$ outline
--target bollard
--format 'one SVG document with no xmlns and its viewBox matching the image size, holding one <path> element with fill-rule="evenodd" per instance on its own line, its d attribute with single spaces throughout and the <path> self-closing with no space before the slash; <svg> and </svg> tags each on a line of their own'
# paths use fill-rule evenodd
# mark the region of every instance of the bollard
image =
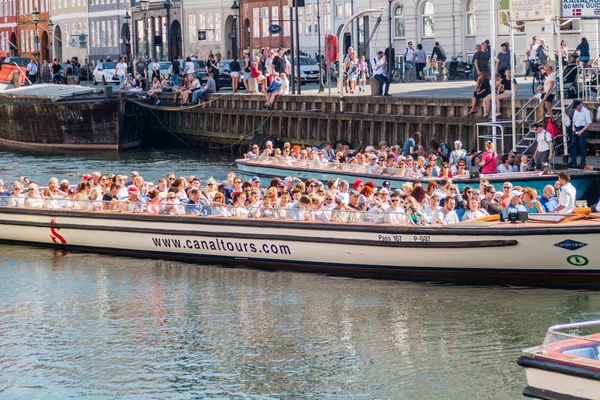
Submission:
<svg viewBox="0 0 600 400">
<path fill-rule="evenodd" d="M 248 93 L 257 93 L 258 91 L 258 83 L 257 79 L 253 78 L 250 78 L 248 81 Z"/>
<path fill-rule="evenodd" d="M 371 91 L 371 96 L 378 96 L 381 88 L 381 84 L 380 83 L 376 78 L 372 77 L 369 79 Z"/>
<path fill-rule="evenodd" d="M 12 81 L 14 88 L 19 88 L 20 86 L 19 77 L 19 73 L 20 72 L 17 71 L 13 72 L 13 76 Z"/>
<path fill-rule="evenodd" d="M 104 92 L 104 97 L 107 98 L 112 98 L 113 96 L 113 90 L 112 86 L 108 86 L 103 88 Z"/>
</svg>

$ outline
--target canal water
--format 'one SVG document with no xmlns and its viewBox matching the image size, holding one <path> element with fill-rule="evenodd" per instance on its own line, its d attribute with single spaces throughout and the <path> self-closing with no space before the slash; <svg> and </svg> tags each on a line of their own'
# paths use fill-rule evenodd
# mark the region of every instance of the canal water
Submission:
<svg viewBox="0 0 600 400">
<path fill-rule="evenodd" d="M 323 275 L 265 271 L 70 252 L 24 246 L 0 245 L 0 399 L 118 398 L 147 399 L 274 399 L 281 398 L 334 399 L 521 399 L 525 373 L 515 364 L 521 349 L 540 344 L 549 325 L 573 320 L 600 319 L 600 292 L 504 287 L 461 286 L 391 281 L 334 278 Z M 171 171 L 184 175 L 224 177 L 232 161 L 221 153 L 210 156 L 194 152 L 145 150 L 116 157 L 106 155 L 74 157 L 43 156 L 3 153 L 0 177 L 7 181 L 24 174 L 43 181 L 52 176 L 93 171 L 129 173 L 133 168 L 152 179 Z"/>
</svg>

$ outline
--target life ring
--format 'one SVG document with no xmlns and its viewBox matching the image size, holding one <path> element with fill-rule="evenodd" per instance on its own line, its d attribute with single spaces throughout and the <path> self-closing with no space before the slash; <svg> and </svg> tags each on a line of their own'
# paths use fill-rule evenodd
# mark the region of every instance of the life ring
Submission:
<svg viewBox="0 0 600 400">
<path fill-rule="evenodd" d="M 336 35 L 330 34 L 326 36 L 325 53 L 325 57 L 328 62 L 336 62 L 338 58 L 338 39 Z"/>
</svg>

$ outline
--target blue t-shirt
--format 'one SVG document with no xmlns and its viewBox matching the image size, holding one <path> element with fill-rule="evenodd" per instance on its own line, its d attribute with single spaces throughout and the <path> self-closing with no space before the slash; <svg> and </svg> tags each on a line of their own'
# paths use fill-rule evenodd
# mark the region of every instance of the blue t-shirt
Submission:
<svg viewBox="0 0 600 400">
<path fill-rule="evenodd" d="M 7 206 L 9 202 L 9 199 L 11 195 L 10 192 L 6 191 L 2 191 L 4 192 L 0 192 L 0 206 Z"/>
<path fill-rule="evenodd" d="M 204 215 L 207 213 L 203 213 L 203 208 L 201 203 L 199 202 L 197 203 L 192 200 L 188 199 L 181 200 L 181 204 L 184 205 L 186 215 Z"/>
<path fill-rule="evenodd" d="M 558 202 L 554 199 L 546 199 L 546 198 L 542 196 L 539 200 L 545 212 L 549 213 L 554 211 L 558 206 Z"/>
<path fill-rule="evenodd" d="M 416 143 L 414 139 L 412 138 L 410 138 L 406 140 L 404 144 L 404 156 L 406 157 L 412 154 L 416 153 Z M 413 148 L 414 153 L 410 153 L 410 147 L 414 147 Z"/>
<path fill-rule="evenodd" d="M 590 57 L 589 44 L 581 44 L 581 43 L 577 46 L 576 51 L 577 49 L 580 53 L 580 56 L 589 57 Z"/>
</svg>

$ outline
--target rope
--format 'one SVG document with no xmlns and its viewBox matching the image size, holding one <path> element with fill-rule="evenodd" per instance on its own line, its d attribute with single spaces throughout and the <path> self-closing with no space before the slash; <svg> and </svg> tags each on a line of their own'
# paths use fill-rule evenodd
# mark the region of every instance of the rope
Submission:
<svg viewBox="0 0 600 400">
<path fill-rule="evenodd" d="M 190 147 L 192 147 L 190 145 L 174 133 L 165 126 L 160 120 L 151 108 L 149 110 L 154 116 L 158 122 L 163 128 L 164 129 L 174 137 L 184 144 L 185 146 Z"/>
<path fill-rule="evenodd" d="M 205 106 L 211 103 L 224 97 L 230 97 L 234 94 L 218 94 L 214 93 L 216 94 L 211 94 L 211 100 L 208 101 L 201 104 L 200 103 L 187 106 L 162 106 L 146 103 L 136 99 L 130 98 L 126 99 L 136 104 L 146 108 L 151 109 L 167 111 L 182 111 L 192 109 L 203 106 Z"/>
<path fill-rule="evenodd" d="M 274 111 L 271 111 L 271 112 L 258 128 L 257 128 L 250 132 L 246 134 L 241 138 L 237 141 L 233 143 L 230 145 L 219 147 L 209 147 L 210 149 L 217 150 L 221 150 L 229 148 L 231 148 L 244 140 L 251 135 L 255 133 L 261 129 L 271 117 L 274 113 Z"/>
</svg>

